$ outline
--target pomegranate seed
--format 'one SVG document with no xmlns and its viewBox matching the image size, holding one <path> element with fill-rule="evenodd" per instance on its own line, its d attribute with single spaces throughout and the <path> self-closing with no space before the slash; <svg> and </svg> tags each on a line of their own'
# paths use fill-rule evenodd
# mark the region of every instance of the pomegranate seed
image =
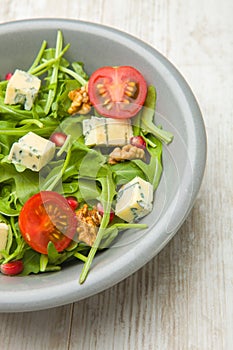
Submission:
<svg viewBox="0 0 233 350">
<path fill-rule="evenodd" d="M 72 196 L 68 196 L 70 197 L 66 197 L 66 199 L 70 207 L 74 210 L 76 210 L 79 204 L 76 198 Z"/>
<path fill-rule="evenodd" d="M 51 141 L 58 147 L 64 146 L 63 145 L 67 137 L 67 135 L 61 132 L 56 132 L 51 135 L 50 140 Z"/>
<path fill-rule="evenodd" d="M 130 144 L 139 148 L 144 149 L 146 148 L 146 143 L 142 136 L 133 136 L 132 138 L 131 136 L 130 143 Z"/>
<path fill-rule="evenodd" d="M 99 202 L 96 207 L 100 215 L 103 216 L 104 214 L 104 212 L 102 204 Z M 110 213 L 109 221 L 110 223 L 113 219 L 115 215 L 113 210 L 111 210 Z"/>
<path fill-rule="evenodd" d="M 13 74 L 10 72 L 8 72 L 5 76 L 5 80 L 10 80 L 10 78 L 11 78 Z"/>
<path fill-rule="evenodd" d="M 9 275 L 13 276 L 18 274 L 22 272 L 24 267 L 23 264 L 24 263 L 20 260 L 16 260 L 18 261 L 12 261 L 1 265 L 0 268 L 1 273 L 6 274 L 4 275 Z"/>
</svg>

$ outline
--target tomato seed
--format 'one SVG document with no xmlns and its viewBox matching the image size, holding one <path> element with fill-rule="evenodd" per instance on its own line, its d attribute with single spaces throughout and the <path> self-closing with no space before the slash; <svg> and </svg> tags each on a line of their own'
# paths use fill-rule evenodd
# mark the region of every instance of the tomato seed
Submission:
<svg viewBox="0 0 233 350">
<path fill-rule="evenodd" d="M 135 87 L 129 86 L 127 86 L 126 89 L 127 90 L 131 92 L 135 91 Z"/>
<path fill-rule="evenodd" d="M 109 103 L 106 105 L 106 109 L 109 110 L 113 107 L 113 103 L 111 103 L 113 102 Z"/>
<path fill-rule="evenodd" d="M 129 84 L 128 85 L 132 86 L 136 86 L 136 83 L 132 81 L 131 81 L 127 83 Z"/>
<path fill-rule="evenodd" d="M 99 88 L 99 92 L 102 96 L 106 91 L 107 90 L 103 87 L 100 87 L 102 88 Z"/>
<path fill-rule="evenodd" d="M 133 96 L 132 92 L 126 90 L 125 93 L 127 96 L 132 97 Z"/>
<path fill-rule="evenodd" d="M 104 101 L 103 106 L 104 106 L 110 103 L 111 101 L 111 99 L 108 99 Z"/>
</svg>

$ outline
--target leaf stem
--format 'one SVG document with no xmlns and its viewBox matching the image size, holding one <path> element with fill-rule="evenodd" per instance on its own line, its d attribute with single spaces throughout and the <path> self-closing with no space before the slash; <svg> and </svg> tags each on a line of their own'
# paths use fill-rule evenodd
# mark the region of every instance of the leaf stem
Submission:
<svg viewBox="0 0 233 350">
<path fill-rule="evenodd" d="M 60 59 L 69 48 L 70 46 L 70 44 L 67 44 L 65 47 L 56 58 L 53 58 L 49 60 L 47 60 L 43 63 L 33 69 L 30 73 L 30 74 L 35 75 L 40 75 L 44 73 L 54 64 L 58 61 L 60 60 Z"/>
<path fill-rule="evenodd" d="M 78 81 L 81 85 L 85 85 L 87 84 L 87 80 L 86 80 L 80 76 L 80 75 L 68 68 L 64 67 L 60 67 L 59 70 L 71 76 Z"/>
<path fill-rule="evenodd" d="M 87 257 L 82 254 L 78 252 L 77 251 L 74 255 L 74 256 L 84 262 L 86 262 L 87 261 Z"/>
<path fill-rule="evenodd" d="M 92 246 L 88 255 L 87 260 L 86 260 L 83 268 L 79 279 L 79 283 L 82 284 L 84 283 L 86 279 L 91 265 L 97 251 L 101 241 L 105 230 L 100 227 L 95 241 L 94 246 Z"/>
<path fill-rule="evenodd" d="M 48 95 L 48 96 L 44 110 L 46 115 L 48 114 L 52 104 L 53 103 L 57 88 L 57 84 L 59 65 L 59 60 L 57 60 L 55 64 L 54 62 L 54 65 L 51 78 L 50 81 L 50 85 L 53 85 L 53 88 L 50 89 Z M 63 41 L 62 38 L 62 34 L 60 30 L 59 30 L 57 34 L 56 48 L 55 51 L 55 59 L 57 59 L 62 49 L 62 45 Z"/>
<path fill-rule="evenodd" d="M 100 244 L 105 232 L 105 228 L 106 228 L 109 222 L 110 211 L 111 209 L 112 197 L 110 181 L 110 174 L 107 174 L 107 177 L 105 182 L 105 186 L 107 186 L 107 192 L 105 188 L 105 190 L 107 194 L 106 198 L 101 198 L 105 200 L 103 204 L 104 209 L 104 213 L 99 229 L 96 239 L 93 246 L 91 248 L 88 255 L 87 260 L 85 263 L 80 276 L 79 281 L 80 284 L 84 283 L 86 279 L 91 265 L 97 251 L 100 245 Z M 102 194 L 104 189 L 103 188 L 103 183 L 102 186 Z"/>
<path fill-rule="evenodd" d="M 42 43 L 40 50 L 38 54 L 30 68 L 29 67 L 28 73 L 32 74 L 31 73 L 33 70 L 39 63 L 43 55 L 45 49 L 47 45 L 47 41 L 46 43 L 45 39 Z"/>
<path fill-rule="evenodd" d="M 30 124 L 28 125 L 33 125 L 33 124 L 38 126 L 39 128 L 43 128 L 44 124 L 43 126 L 43 123 L 36 119 L 24 119 L 26 120 L 22 120 L 17 124 L 22 125 L 26 125 Z"/>
<path fill-rule="evenodd" d="M 144 229 L 148 228 L 148 225 L 146 224 L 134 224 L 128 223 L 130 224 L 124 223 L 117 223 L 113 225 L 114 227 L 119 228 L 127 229 L 131 228 L 140 229 Z"/>
<path fill-rule="evenodd" d="M 69 163 L 71 155 L 71 148 L 70 148 L 67 153 L 67 155 L 64 163 L 62 168 L 60 172 L 55 179 L 47 188 L 43 188 L 43 190 L 52 191 L 57 184 L 58 182 L 62 177 Z"/>
<path fill-rule="evenodd" d="M 0 102 L 0 112 L 3 113 L 8 113 L 15 116 L 16 117 L 30 117 L 32 116 L 32 112 L 31 111 L 27 111 L 14 108 L 16 107 L 11 107 Z"/>
<path fill-rule="evenodd" d="M 28 131 L 28 129 L 24 129 L 23 127 L 21 128 L 15 128 L 3 130 L 3 128 L 0 132 L 1 135 L 6 135 L 21 136 L 25 135 Z M 53 132 L 56 127 L 57 126 L 49 126 L 42 128 L 34 129 L 30 130 L 40 135 L 49 135 Z"/>
</svg>

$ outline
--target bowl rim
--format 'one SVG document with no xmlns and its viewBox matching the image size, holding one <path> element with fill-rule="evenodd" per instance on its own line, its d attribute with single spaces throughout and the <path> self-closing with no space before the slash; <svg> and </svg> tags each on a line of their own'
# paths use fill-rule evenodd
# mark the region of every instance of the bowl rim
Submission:
<svg viewBox="0 0 233 350">
<path fill-rule="evenodd" d="M 0 24 L 0 29 L 7 32 L 19 28 L 23 29 L 24 26 L 31 25 L 36 29 L 43 25 L 51 29 L 56 25 L 56 28 L 70 26 L 77 30 L 81 30 L 102 33 L 111 33 L 111 35 L 118 38 L 122 37 L 140 47 L 151 55 L 156 57 L 164 68 L 170 72 L 183 93 L 185 92 L 185 98 L 187 103 L 195 118 L 195 134 L 198 135 L 200 146 L 203 152 L 196 152 L 194 160 L 195 166 L 193 170 L 193 175 L 195 178 L 195 186 L 192 192 L 190 201 L 185 213 L 174 230 L 160 237 L 159 244 L 156 250 L 151 243 L 152 238 L 152 229 L 148 234 L 148 238 L 144 239 L 142 243 L 147 252 L 136 261 L 135 258 L 140 252 L 142 245 L 136 247 L 127 254 L 118 259 L 117 264 L 111 264 L 110 270 L 105 267 L 92 271 L 83 285 L 80 286 L 77 281 L 61 282 L 58 291 L 57 286 L 49 286 L 41 290 L 37 293 L 33 290 L 29 290 L 26 295 L 25 291 L 0 291 L 0 312 L 18 312 L 40 310 L 63 305 L 78 301 L 98 293 L 106 289 L 111 287 L 131 275 L 152 259 L 170 240 L 175 234 L 184 222 L 193 206 L 196 197 L 200 189 L 204 173 L 206 163 L 207 143 L 204 121 L 197 101 L 191 89 L 181 74 L 169 60 L 157 50 L 149 44 L 130 34 L 115 28 L 105 25 L 81 20 L 58 18 L 34 18 L 21 20 L 5 22 Z M 182 208 L 186 207 L 187 193 L 183 192 L 180 199 Z M 155 231 L 161 232 L 164 222 L 163 220 L 158 222 Z M 186 187 L 190 188 L 190 182 L 186 182 Z M 127 270 L 124 268 L 127 260 Z M 170 206 L 168 210 L 173 210 Z M 23 277 L 14 277 L 18 279 Z M 31 278 L 29 275 L 26 279 Z M 96 267 L 96 263 L 92 265 Z"/>
</svg>

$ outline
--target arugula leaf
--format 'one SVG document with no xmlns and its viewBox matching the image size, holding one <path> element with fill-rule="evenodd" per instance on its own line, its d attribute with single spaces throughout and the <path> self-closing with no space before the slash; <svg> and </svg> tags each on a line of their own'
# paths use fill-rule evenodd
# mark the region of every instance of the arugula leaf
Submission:
<svg viewBox="0 0 233 350">
<path fill-rule="evenodd" d="M 109 166 L 105 165 L 100 170 L 98 174 L 97 180 L 101 183 L 102 188 L 101 193 L 97 198 L 102 204 L 104 213 L 98 232 L 94 245 L 90 249 L 88 256 L 81 273 L 79 281 L 81 285 L 85 280 L 88 274 L 91 265 L 96 253 L 99 248 L 100 244 L 106 228 L 109 222 L 109 217 L 113 199 L 116 193 L 115 185 L 112 172 Z"/>
<path fill-rule="evenodd" d="M 79 178 L 78 185 L 79 183 L 79 189 L 77 193 L 77 198 L 79 202 L 84 201 L 88 202 L 90 200 L 97 199 L 95 198 L 99 197 L 101 190 L 96 181 L 94 180 L 87 179 L 83 178 Z"/>
<path fill-rule="evenodd" d="M 0 213 L 7 215 L 12 216 L 18 215 L 20 210 L 22 206 L 26 201 L 29 198 L 35 193 L 39 192 L 39 187 L 38 174 L 29 170 L 19 173 L 14 166 L 15 165 L 4 163 L 0 163 L 0 193 L 1 197 L 0 206 Z"/>
<path fill-rule="evenodd" d="M 120 231 L 124 231 L 128 229 L 144 229 L 148 227 L 148 225 L 146 224 L 136 224 L 126 223 L 122 222 L 124 223 L 116 223 L 105 229 L 102 239 L 100 249 L 104 249 L 109 247 L 118 235 Z"/>
<path fill-rule="evenodd" d="M 150 182 L 153 186 L 154 192 L 157 188 L 162 174 L 163 167 L 162 166 L 162 143 L 152 135 L 147 135 L 148 139 L 150 139 L 155 146 L 156 147 L 152 147 L 149 145 L 147 145 L 148 152 L 150 153 L 150 160 L 148 164 L 144 162 L 141 160 L 132 160 L 132 163 L 136 164 L 143 172 L 146 176 L 146 180 Z"/>
<path fill-rule="evenodd" d="M 155 86 L 149 86 L 147 96 L 144 105 L 142 109 L 141 118 L 141 124 L 140 126 L 143 131 L 143 134 L 150 133 L 152 134 L 156 137 L 161 141 L 165 142 L 167 144 L 171 142 L 173 138 L 173 134 L 167 131 L 161 129 L 156 126 L 153 121 L 154 117 L 155 110 L 156 104 L 156 91 L 154 87 Z"/>
<path fill-rule="evenodd" d="M 115 182 L 119 185 L 122 185 L 126 183 L 131 181 L 134 177 L 138 176 L 145 180 L 148 178 L 147 174 L 144 169 L 140 167 L 140 163 L 145 163 L 141 161 L 140 160 L 139 165 L 135 162 L 130 161 L 130 162 L 119 163 L 114 165 L 112 165 L 112 170 L 114 174 L 115 178 Z"/>
<path fill-rule="evenodd" d="M 52 106 L 52 109 L 53 113 L 56 113 L 56 118 L 64 117 L 68 117 L 69 115 L 68 110 L 71 104 L 71 102 L 68 96 L 69 91 L 74 90 L 80 87 L 80 83 L 78 81 L 68 79 L 70 80 L 65 80 L 58 84 L 58 90 L 55 101 L 54 102 Z"/>
<path fill-rule="evenodd" d="M 28 275 L 32 273 L 36 274 L 40 272 L 40 260 L 41 254 L 31 249 L 30 249 L 26 251 L 22 259 L 24 267 L 24 268 L 20 276 L 24 276 Z"/>
<path fill-rule="evenodd" d="M 89 77 L 87 73 L 84 70 L 84 64 L 81 62 L 76 61 L 78 62 L 74 62 L 73 61 L 72 66 L 75 72 L 81 76 L 81 77 L 87 81 L 88 81 Z"/>
<path fill-rule="evenodd" d="M 14 216 L 10 217 L 10 222 L 11 228 L 9 231 L 9 233 L 7 245 L 5 249 L 2 253 L 4 257 L 4 263 L 6 263 L 12 260 L 15 260 L 22 259 L 25 253 L 29 248 L 28 246 L 22 237 L 19 230 L 18 224 L 19 223 L 15 222 L 15 218 L 13 217 Z"/>
</svg>

